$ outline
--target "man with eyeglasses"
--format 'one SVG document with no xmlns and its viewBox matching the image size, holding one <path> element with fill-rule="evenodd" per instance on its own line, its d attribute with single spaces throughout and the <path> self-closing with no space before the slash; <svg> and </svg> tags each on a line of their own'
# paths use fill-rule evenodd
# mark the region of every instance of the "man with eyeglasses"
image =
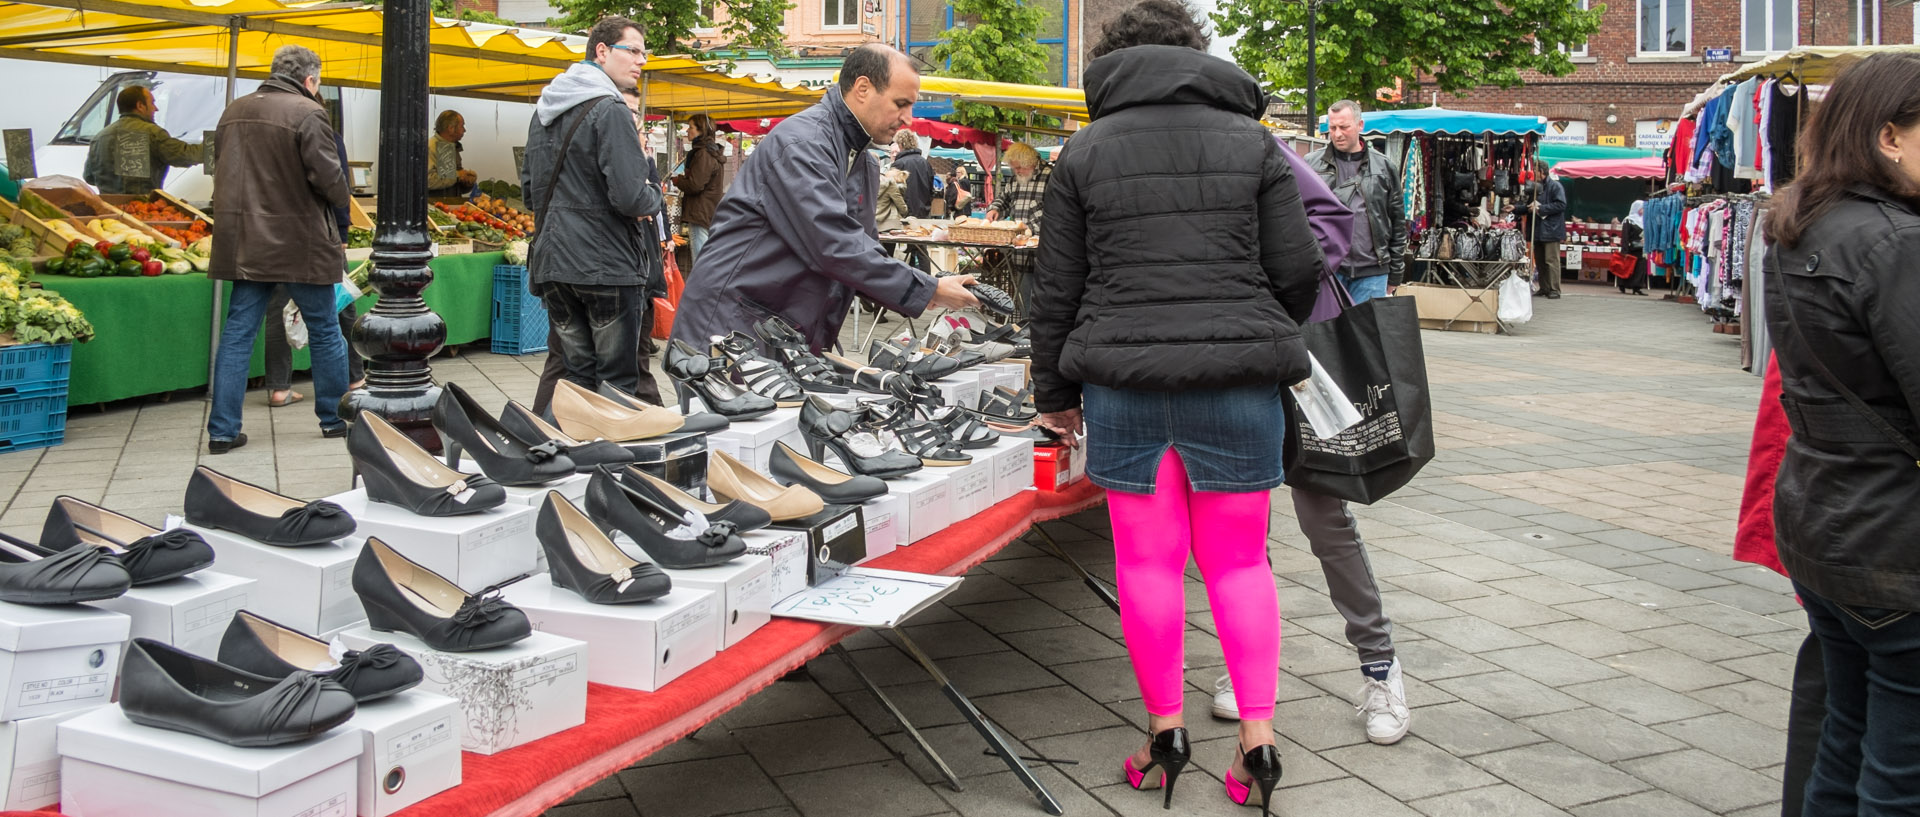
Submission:
<svg viewBox="0 0 1920 817">
<path fill-rule="evenodd" d="M 656 392 L 640 387 L 639 345 L 647 274 L 660 250 L 656 236 L 645 234 L 639 219 L 661 212 L 661 190 L 648 183 L 649 162 L 640 144 L 635 118 L 622 100 L 622 92 L 635 90 L 647 58 L 643 32 L 632 20 L 612 16 L 597 23 L 589 35 L 586 60 L 569 67 L 543 91 L 530 124 L 522 176 L 524 201 L 535 210 L 539 228 L 529 252 L 531 289 L 545 304 L 559 347 L 548 351 L 564 360 L 567 379 L 591 390 L 604 383 L 657 400 Z"/>
</svg>

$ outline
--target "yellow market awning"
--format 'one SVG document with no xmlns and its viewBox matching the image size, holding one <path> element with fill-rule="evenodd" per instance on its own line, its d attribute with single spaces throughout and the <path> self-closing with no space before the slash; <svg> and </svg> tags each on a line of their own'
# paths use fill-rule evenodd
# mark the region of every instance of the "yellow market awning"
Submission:
<svg viewBox="0 0 1920 817">
<path fill-rule="evenodd" d="M 1770 76 L 1792 72 L 1797 73 L 1804 82 L 1819 84 L 1830 84 L 1842 70 L 1867 57 L 1879 53 L 1920 53 L 1920 45 L 1881 45 L 1877 46 L 1801 46 L 1760 62 L 1752 63 L 1722 77 L 1721 82 L 1736 83 L 1755 76 Z"/>
<path fill-rule="evenodd" d="M 980 103 L 1018 111 L 1031 111 L 1041 115 L 1089 121 L 1084 92 L 1080 89 L 974 80 L 928 75 L 923 75 L 921 81 L 921 97 L 927 99 L 940 99 Z"/>
<path fill-rule="evenodd" d="M 378 88 L 380 80 L 383 15 L 380 8 L 359 3 L 289 0 L 37 0 L 33 2 L 0 2 L 0 57 L 145 70 L 225 76 L 231 63 L 242 77 L 265 78 L 275 50 L 290 43 L 308 47 L 321 56 L 324 82 L 347 87 Z M 430 35 L 429 85 L 432 93 L 515 102 L 533 102 L 548 81 L 584 56 L 585 37 L 480 23 L 437 19 Z M 717 117 L 775 116 L 797 112 L 818 99 L 819 93 L 767 79 L 728 75 L 721 65 L 682 57 L 652 58 L 646 71 L 649 110 L 706 112 Z"/>
</svg>

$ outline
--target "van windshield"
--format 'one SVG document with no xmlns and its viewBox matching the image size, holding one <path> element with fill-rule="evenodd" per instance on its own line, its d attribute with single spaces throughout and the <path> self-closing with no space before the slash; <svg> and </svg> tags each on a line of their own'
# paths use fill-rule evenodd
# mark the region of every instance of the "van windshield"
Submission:
<svg viewBox="0 0 1920 817">
<path fill-rule="evenodd" d="M 153 86 L 154 72 L 127 72 L 114 75 L 102 83 L 73 116 L 62 126 L 52 143 L 58 145 L 89 145 L 96 134 L 112 120 L 117 96 L 121 90 L 132 85 Z"/>
</svg>

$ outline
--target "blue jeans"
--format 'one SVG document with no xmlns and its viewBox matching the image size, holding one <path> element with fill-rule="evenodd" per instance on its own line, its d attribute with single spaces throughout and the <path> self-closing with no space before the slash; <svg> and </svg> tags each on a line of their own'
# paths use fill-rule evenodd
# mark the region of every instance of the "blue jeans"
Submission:
<svg viewBox="0 0 1920 817">
<path fill-rule="evenodd" d="M 691 268 L 697 261 L 709 237 L 710 227 L 702 225 L 688 225 L 690 258 L 690 268 L 687 272 L 691 272 Z"/>
<path fill-rule="evenodd" d="M 1341 284 L 1345 287 L 1354 303 L 1359 304 L 1376 297 L 1386 297 L 1388 275 L 1382 274 L 1356 278 L 1349 277 L 1344 271 L 1336 273 Z"/>
<path fill-rule="evenodd" d="M 1804 817 L 1888 817 L 1920 813 L 1920 612 L 1847 605 L 1824 598 L 1795 581 L 1824 658 L 1827 683 L 1827 714 L 1811 776 L 1805 791 Z"/>
<path fill-rule="evenodd" d="M 1287 428 L 1280 387 L 1270 384 L 1223 388 L 1193 388 L 1169 393 L 1117 388 L 1083 383 L 1084 420 L 1087 428 L 1087 468 L 1090 481 L 1110 490 L 1141 494 L 1154 494 L 1161 458 L 1170 446 L 1179 451 L 1192 491 L 1236 493 L 1269 490 L 1282 484 L 1281 455 Z"/>
<path fill-rule="evenodd" d="M 277 283 L 234 280 L 216 361 L 212 391 L 213 405 L 207 428 L 211 440 L 231 441 L 240 433 L 242 409 L 254 343 Z M 309 332 L 309 345 L 315 391 L 314 410 L 322 429 L 332 429 L 344 425 L 336 410 L 348 383 L 346 342 L 340 332 L 333 285 L 303 284 L 283 284 L 294 302 L 298 305 Z"/>
</svg>

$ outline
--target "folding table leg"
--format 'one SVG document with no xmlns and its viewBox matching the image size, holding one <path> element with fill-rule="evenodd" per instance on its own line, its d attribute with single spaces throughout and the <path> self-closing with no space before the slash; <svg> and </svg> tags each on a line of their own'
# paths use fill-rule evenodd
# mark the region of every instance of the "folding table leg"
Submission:
<svg viewBox="0 0 1920 817">
<path fill-rule="evenodd" d="M 1044 529 L 1041 525 L 1036 523 L 1032 528 L 1032 532 L 1037 533 L 1055 555 L 1069 565 L 1096 596 L 1116 613 L 1120 613 L 1120 606 L 1115 594 L 1103 581 L 1092 575 L 1074 558 L 1063 549 Z"/>
<path fill-rule="evenodd" d="M 883 707 L 905 730 L 918 749 L 948 780 L 948 784 L 953 791 L 964 791 L 958 776 L 904 714 L 855 662 L 842 645 L 836 643 L 829 649 L 840 657 Z"/>
<path fill-rule="evenodd" d="M 1064 809 L 1035 776 L 1009 742 L 952 683 L 929 657 L 901 630 L 895 628 L 894 633 L 907 653 L 939 684 L 944 694 L 1035 797 L 1044 811 L 1051 815 L 1063 815 Z"/>
</svg>

